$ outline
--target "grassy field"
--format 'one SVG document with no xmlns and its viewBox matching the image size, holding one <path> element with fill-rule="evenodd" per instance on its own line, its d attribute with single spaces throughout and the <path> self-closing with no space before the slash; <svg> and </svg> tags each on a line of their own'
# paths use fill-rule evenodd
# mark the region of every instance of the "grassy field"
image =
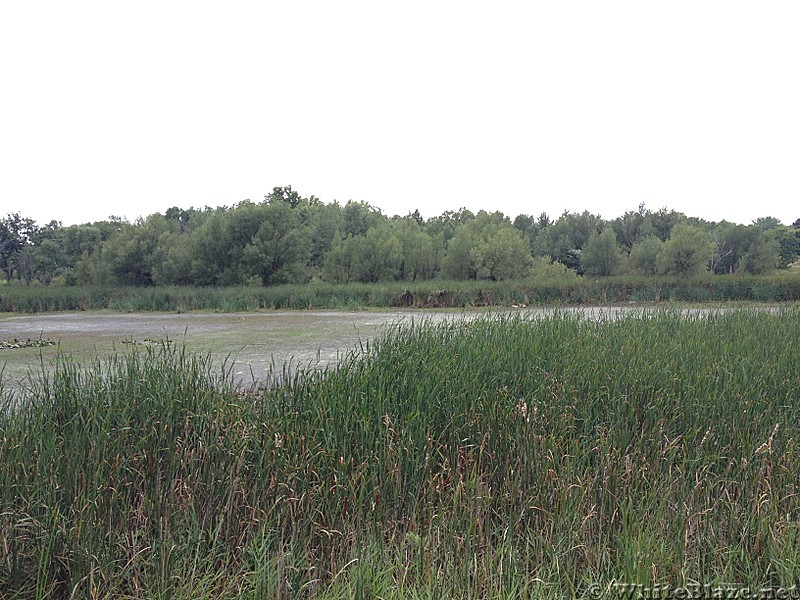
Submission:
<svg viewBox="0 0 800 600">
<path fill-rule="evenodd" d="M 148 347 L 80 370 L 67 357 L 23 399 L 6 393 L 0 421 L 0 597 L 313 598 L 523 598 L 614 597 L 615 583 L 791 586 L 800 580 L 800 410 L 799 309 L 788 308 L 772 313 L 744 310 L 690 317 L 672 312 L 632 314 L 617 320 L 593 320 L 563 313 L 545 318 L 498 317 L 402 325 L 326 372 L 294 372 L 274 387 L 242 392 L 210 366 L 210 360 L 168 345 Z"/>
</svg>

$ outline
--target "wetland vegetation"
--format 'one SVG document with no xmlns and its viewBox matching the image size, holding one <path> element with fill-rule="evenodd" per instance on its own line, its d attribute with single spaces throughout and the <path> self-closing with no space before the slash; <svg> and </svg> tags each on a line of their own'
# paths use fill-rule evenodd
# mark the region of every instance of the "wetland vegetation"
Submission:
<svg viewBox="0 0 800 600">
<path fill-rule="evenodd" d="M 32 313 L 107 309 L 126 312 L 180 312 L 201 311 L 236 312 L 266 310 L 356 310 L 391 308 L 461 308 L 530 306 L 550 306 L 626 304 L 752 302 L 774 303 L 800 301 L 800 276 L 793 271 L 774 275 L 699 275 L 692 277 L 661 276 L 657 277 L 625 276 L 590 278 L 556 274 L 510 281 L 437 281 L 333 284 L 322 282 L 268 286 L 230 286 L 208 287 L 176 286 L 141 287 L 109 285 L 105 286 L 35 286 L 13 285 L 0 286 L 0 312 Z"/>
<path fill-rule="evenodd" d="M 326 370 L 290 371 L 263 388 L 240 389 L 206 357 L 171 344 L 139 345 L 123 355 L 80 367 L 65 356 L 21 396 L 6 389 L 0 422 L 0 592 L 4 597 L 313 598 L 586 598 L 593 584 L 611 594 L 614 583 L 738 583 L 755 588 L 794 585 L 800 577 L 800 476 L 798 416 L 800 309 L 787 307 L 768 313 L 745 309 L 689 315 L 672 311 L 634 312 L 608 319 L 588 319 L 567 311 L 545 316 L 499 316 L 401 324 Z"/>
</svg>

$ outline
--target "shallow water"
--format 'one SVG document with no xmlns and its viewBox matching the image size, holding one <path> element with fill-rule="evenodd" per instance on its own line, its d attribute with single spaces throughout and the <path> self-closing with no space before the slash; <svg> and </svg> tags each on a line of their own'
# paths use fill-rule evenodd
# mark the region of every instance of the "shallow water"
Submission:
<svg viewBox="0 0 800 600">
<path fill-rule="evenodd" d="M 60 351 L 81 361 L 128 351 L 137 343 L 150 343 L 154 340 L 170 339 L 192 351 L 208 353 L 217 366 L 232 365 L 232 373 L 237 384 L 247 385 L 267 377 L 272 364 L 279 373 L 285 364 L 323 366 L 337 362 L 345 353 L 358 350 L 362 344 L 382 335 L 391 324 L 411 320 L 438 320 L 491 314 L 484 310 L 458 311 L 411 310 L 372 312 L 308 311 L 285 311 L 242 313 L 122 313 L 98 311 L 21 315 L 17 314 L 0 314 L 0 340 L 38 338 L 47 338 L 59 344 L 53 347 L 0 350 L 0 367 L 3 371 L 3 379 L 9 387 L 24 386 L 28 375 L 49 366 Z M 585 307 L 558 309 L 564 312 L 578 313 L 588 318 L 616 318 L 632 311 L 653 310 L 640 307 Z M 539 316 L 551 315 L 555 309 L 537 307 L 520 309 L 496 309 L 493 313 L 517 313 Z M 718 309 L 684 309 L 699 314 Z"/>
<path fill-rule="evenodd" d="M 134 345 L 169 339 L 190 350 L 209 354 L 216 365 L 232 365 L 232 372 L 237 383 L 248 385 L 267 376 L 272 365 L 280 372 L 284 364 L 326 366 L 339 360 L 345 353 L 359 349 L 362 344 L 382 334 L 389 324 L 412 319 L 439 319 L 460 316 L 459 312 L 314 312 L 202 313 L 175 314 L 167 313 L 121 313 L 88 311 L 84 312 L 0 316 L 0 340 L 45 338 L 57 342 L 57 346 L 8 350 L 0 350 L 0 369 L 4 369 L 3 378 L 8 385 L 23 385 L 29 374 L 47 367 L 61 351 L 79 360 L 129 351 Z"/>
</svg>

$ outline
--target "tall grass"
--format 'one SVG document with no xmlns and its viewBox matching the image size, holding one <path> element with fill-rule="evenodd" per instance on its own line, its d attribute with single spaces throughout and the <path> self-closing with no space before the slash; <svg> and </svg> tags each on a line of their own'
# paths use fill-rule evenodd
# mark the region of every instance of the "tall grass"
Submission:
<svg viewBox="0 0 800 600">
<path fill-rule="evenodd" d="M 800 275 L 785 274 L 772 276 L 719 275 L 688 278 L 670 277 L 618 277 L 596 278 L 562 277 L 554 279 L 538 278 L 514 281 L 430 281 L 340 285 L 317 282 L 301 285 L 284 285 L 267 287 L 242 286 L 201 288 L 172 286 L 144 288 L 126 287 L 4 286 L 0 291 L 0 312 L 37 312 L 71 310 L 110 309 L 128 311 L 173 311 L 212 310 L 228 312 L 267 309 L 350 309 L 397 307 L 433 308 L 523 305 L 559 305 L 629 303 L 746 301 L 781 302 L 800 300 Z"/>
<path fill-rule="evenodd" d="M 793 585 L 800 576 L 800 477 L 798 416 L 800 310 L 787 308 L 774 315 L 747 310 L 693 317 L 666 311 L 597 322 L 566 314 L 536 320 L 514 317 L 404 324 L 330 370 L 274 374 L 283 383 L 252 390 L 234 390 L 226 373 L 213 373 L 209 361 L 166 344 L 79 371 L 66 357 L 0 416 L 0 595 L 7 597 L 484 598 L 581 597 L 592 582 L 607 590 L 615 583 Z"/>
</svg>

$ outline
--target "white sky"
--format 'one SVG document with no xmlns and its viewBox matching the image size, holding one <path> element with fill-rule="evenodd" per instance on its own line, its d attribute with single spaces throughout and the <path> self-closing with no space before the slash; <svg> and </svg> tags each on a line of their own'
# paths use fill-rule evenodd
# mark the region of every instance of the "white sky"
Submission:
<svg viewBox="0 0 800 600">
<path fill-rule="evenodd" d="M 325 201 L 365 200 L 392 216 L 419 209 L 425 218 L 459 208 L 501 210 L 509 216 L 589 210 L 611 219 L 644 203 L 653 210 L 666 206 L 693 216 L 744 223 L 769 214 L 789 225 L 800 216 L 800 11 L 799 1 L 682 0 L 473 2 L 463 0 L 206 2 L 24 1 L 0 0 L 0 216 L 17 211 L 43 224 L 53 218 L 71 225 L 119 215 L 132 219 L 175 207 L 229 206 L 247 198 L 258 201 L 275 186 L 290 185 L 304 196 L 315 195 Z"/>
</svg>

